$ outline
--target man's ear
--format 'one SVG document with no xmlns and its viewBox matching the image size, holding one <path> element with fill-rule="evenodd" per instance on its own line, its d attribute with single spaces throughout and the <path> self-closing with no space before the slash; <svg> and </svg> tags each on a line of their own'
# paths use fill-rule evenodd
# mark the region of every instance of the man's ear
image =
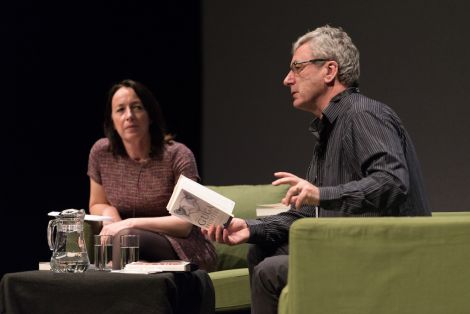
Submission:
<svg viewBox="0 0 470 314">
<path fill-rule="evenodd" d="M 326 83 L 330 83 L 334 81 L 334 80 L 338 74 L 338 65 L 336 61 L 327 61 L 326 68 L 327 72 L 325 77 L 325 81 Z"/>
</svg>

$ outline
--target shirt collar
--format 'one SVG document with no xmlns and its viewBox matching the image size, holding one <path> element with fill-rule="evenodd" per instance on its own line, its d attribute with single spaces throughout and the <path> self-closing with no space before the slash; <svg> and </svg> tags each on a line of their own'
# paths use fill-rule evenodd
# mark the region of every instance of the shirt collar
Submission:
<svg viewBox="0 0 470 314">
<path fill-rule="evenodd" d="M 344 105 L 341 105 L 342 100 L 348 96 L 354 93 L 358 93 L 360 88 L 356 87 L 350 87 L 333 97 L 328 105 L 323 112 L 323 116 L 327 118 L 330 123 L 333 123 L 338 116 L 346 109 Z"/>
<path fill-rule="evenodd" d="M 323 116 L 322 119 L 316 117 L 310 124 L 309 131 L 315 135 L 318 139 L 319 134 L 326 123 L 332 124 L 336 119 L 346 108 L 344 105 L 341 105 L 341 101 L 348 96 L 354 93 L 359 93 L 359 87 L 349 87 L 343 91 L 333 97 L 330 101 L 328 105 L 323 112 Z"/>
</svg>

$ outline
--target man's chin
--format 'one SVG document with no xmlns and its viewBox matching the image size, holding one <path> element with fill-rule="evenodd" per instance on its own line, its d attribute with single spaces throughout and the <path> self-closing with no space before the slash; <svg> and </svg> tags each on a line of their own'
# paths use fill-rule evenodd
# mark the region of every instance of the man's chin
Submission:
<svg viewBox="0 0 470 314">
<path fill-rule="evenodd" d="M 313 112 L 311 107 L 308 103 L 302 102 L 296 102 L 294 99 L 293 106 L 294 108 L 300 110 L 308 112 Z"/>
<path fill-rule="evenodd" d="M 304 110 L 305 110 L 305 103 L 301 101 L 297 100 L 299 99 L 294 99 L 292 104 L 295 109 Z"/>
</svg>

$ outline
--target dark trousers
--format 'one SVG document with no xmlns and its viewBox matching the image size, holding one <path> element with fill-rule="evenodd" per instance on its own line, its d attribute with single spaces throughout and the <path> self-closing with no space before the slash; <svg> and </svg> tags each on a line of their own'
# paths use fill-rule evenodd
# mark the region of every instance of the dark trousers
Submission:
<svg viewBox="0 0 470 314">
<path fill-rule="evenodd" d="M 258 245 L 250 245 L 248 256 L 248 261 L 251 289 L 251 314 L 275 314 L 277 311 L 280 293 L 287 283 L 288 263 L 288 244 L 275 248 L 269 248 Z"/>
</svg>

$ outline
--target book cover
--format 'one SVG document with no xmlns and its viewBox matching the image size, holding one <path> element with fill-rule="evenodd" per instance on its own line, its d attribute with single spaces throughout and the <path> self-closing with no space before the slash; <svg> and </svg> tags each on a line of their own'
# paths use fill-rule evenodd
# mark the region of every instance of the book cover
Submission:
<svg viewBox="0 0 470 314">
<path fill-rule="evenodd" d="M 280 213 L 288 211 L 290 208 L 290 206 L 285 205 L 281 203 L 278 203 L 274 204 L 263 204 L 257 205 L 256 212 L 256 216 L 258 217 L 262 217 L 279 214 Z"/>
<path fill-rule="evenodd" d="M 233 217 L 232 212 L 235 205 L 233 201 L 198 183 L 181 175 L 177 183 L 167 206 L 167 209 L 171 215 L 177 216 L 202 228 L 206 229 L 211 225 L 228 225 Z"/>
</svg>

